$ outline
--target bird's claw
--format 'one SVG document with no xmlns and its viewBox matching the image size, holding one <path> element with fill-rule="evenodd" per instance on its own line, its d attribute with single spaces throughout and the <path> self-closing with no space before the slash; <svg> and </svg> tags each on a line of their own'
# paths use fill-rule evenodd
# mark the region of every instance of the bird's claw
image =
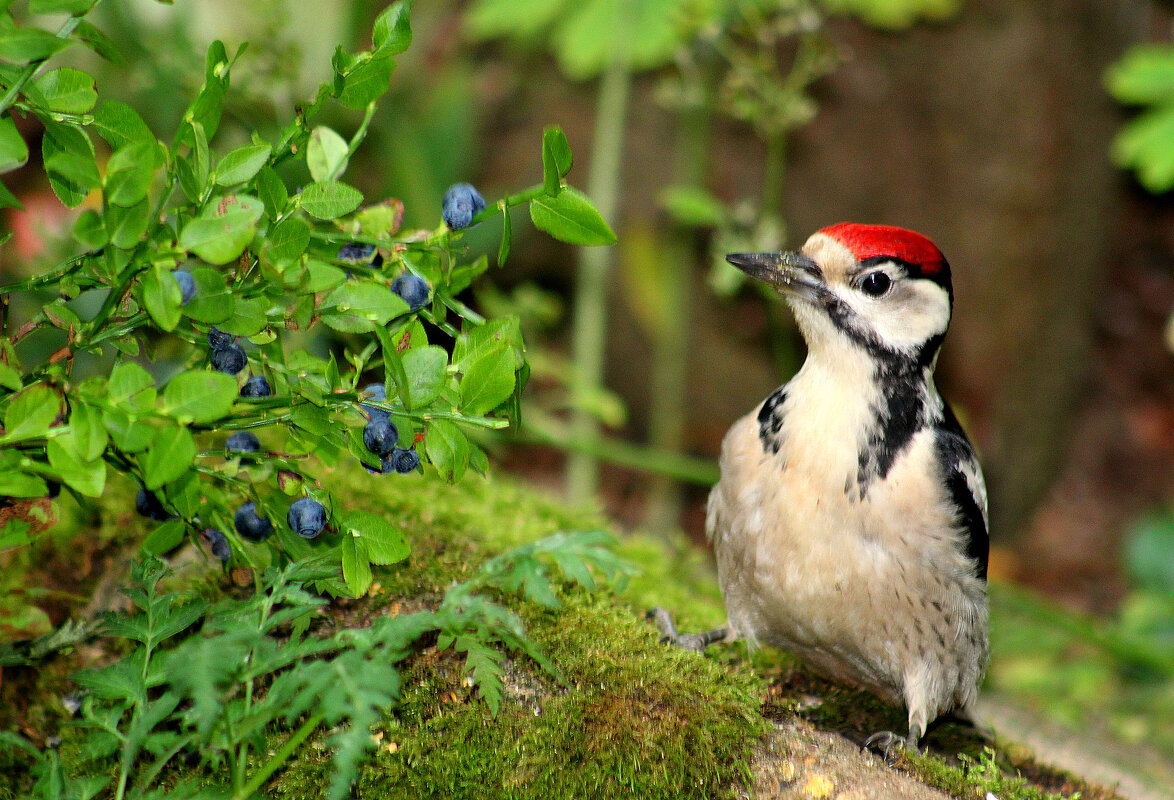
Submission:
<svg viewBox="0 0 1174 800">
<path fill-rule="evenodd" d="M 894 765 L 901 755 L 907 750 L 917 750 L 916 742 L 910 743 L 907 738 L 891 731 L 879 731 L 866 738 L 863 750 L 871 750 L 880 755 L 890 766 Z"/>
</svg>

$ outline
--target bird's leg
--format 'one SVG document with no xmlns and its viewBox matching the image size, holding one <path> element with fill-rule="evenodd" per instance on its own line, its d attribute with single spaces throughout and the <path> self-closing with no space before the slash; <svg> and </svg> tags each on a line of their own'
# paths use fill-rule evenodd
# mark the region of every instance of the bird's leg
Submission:
<svg viewBox="0 0 1174 800">
<path fill-rule="evenodd" d="M 670 643 L 687 650 L 702 652 L 711 644 L 730 639 L 730 632 L 727 624 L 709 631 L 690 634 L 678 632 L 668 611 L 661 607 L 657 607 L 647 612 L 646 618 L 653 622 L 662 633 L 661 643 Z"/>
<path fill-rule="evenodd" d="M 920 740 L 924 734 L 924 726 L 919 723 L 911 723 L 907 737 L 903 737 L 893 731 L 878 731 L 867 738 L 864 744 L 864 749 L 870 749 L 881 755 L 888 764 L 892 765 L 903 751 L 908 750 L 917 753 Z"/>
</svg>

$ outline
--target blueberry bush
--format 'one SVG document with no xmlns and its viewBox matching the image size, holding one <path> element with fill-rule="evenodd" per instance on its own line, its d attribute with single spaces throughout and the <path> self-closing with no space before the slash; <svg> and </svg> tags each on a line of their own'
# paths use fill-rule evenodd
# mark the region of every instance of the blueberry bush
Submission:
<svg viewBox="0 0 1174 800">
<path fill-rule="evenodd" d="M 45 61 L 68 46 L 81 44 L 109 56 L 111 45 L 84 19 L 94 0 L 32 0 L 29 12 L 68 14 L 56 34 L 15 22 L 9 9 L 0 18 L 0 170 L 13 170 L 31 158 L 15 119 L 35 119 L 44 129 L 40 156 L 51 187 L 63 205 L 82 209 L 72 230 L 78 254 L 36 276 L 5 285 L 0 356 L 0 496 L 42 498 L 57 484 L 80 499 L 100 497 L 113 476 L 130 477 L 143 491 L 139 508 L 161 522 L 143 546 L 163 555 L 187 540 L 213 541 L 224 562 L 256 568 L 321 556 L 340 568 L 318 584 L 327 593 L 358 595 L 366 590 L 371 564 L 403 559 L 408 548 L 390 525 L 351 513 L 314 478 L 318 469 L 356 458 L 378 475 L 429 469 L 452 481 L 486 468 L 486 455 L 469 437 L 470 430 L 503 428 L 518 420 L 519 398 L 529 372 L 518 322 L 514 317 L 484 318 L 458 298 L 489 266 L 487 258 L 464 260 L 460 231 L 494 217 L 502 219 L 498 264 L 510 255 L 510 207 L 527 205 L 536 227 L 572 244 L 607 245 L 615 236 L 587 199 L 564 182 L 573 156 L 559 128 L 547 128 L 542 143 L 543 184 L 489 203 L 467 182 L 449 190 L 433 230 L 399 230 L 404 207 L 394 199 L 369 199 L 344 180 L 349 160 L 363 141 L 396 62 L 412 40 L 408 5 L 395 3 L 375 19 L 369 51 L 335 53 L 332 75 L 272 142 L 254 132 L 251 142 L 220 153 L 214 145 L 233 66 L 245 51 L 214 42 L 207 52 L 204 79 L 171 142 L 160 141 L 134 109 L 117 101 L 100 101 L 94 80 L 76 68 L 49 69 Z M 332 103 L 362 115 L 349 139 L 314 121 Z M 32 360 L 21 342 L 47 329 L 64 333 L 64 343 L 44 359 Z M 232 522 L 246 504 L 275 534 L 256 543 Z M 188 352 L 178 373 L 152 369 L 154 352 L 179 342 Z M 15 518 L 0 535 L 0 549 L 27 544 L 37 526 Z M 114 359 L 109 374 L 74 376 L 74 360 L 86 353 Z M 323 330 L 333 338 L 329 357 L 314 356 L 300 345 Z M 18 198 L 0 187 L 0 205 L 19 206 Z"/>
<path fill-rule="evenodd" d="M 156 524 L 144 541 L 126 594 L 135 609 L 88 624 L 71 624 L 20 646 L 0 641 L 0 666 L 26 664 L 85 637 L 104 636 L 116 661 L 78 673 L 76 712 L 85 734 L 82 769 L 10 732 L 0 732 L 0 746 L 28 753 L 38 797 L 158 797 L 160 776 L 179 762 L 218 774 L 211 797 L 250 798 L 311 733 L 325 727 L 335 757 L 330 797 L 346 795 L 375 719 L 395 702 L 401 688 L 396 667 L 424 635 L 465 656 L 465 669 L 493 711 L 500 701 L 503 651 L 521 651 L 554 670 L 526 637 L 518 617 L 494 597 L 517 594 L 551 606 L 555 576 L 587 587 L 624 569 L 600 533 L 563 534 L 500 556 L 469 580 L 452 587 L 435 610 L 387 618 L 369 628 L 321 637 L 308 632 L 311 616 L 333 596 L 361 597 L 374 581 L 373 565 L 392 566 L 409 556 L 409 544 L 393 521 L 353 508 L 321 483 L 322 470 L 350 461 L 364 464 L 373 483 L 422 469 L 450 483 L 487 468 L 487 455 L 469 434 L 516 424 L 529 369 L 517 318 L 483 316 L 459 298 L 489 267 L 489 258 L 468 259 L 460 240 L 466 228 L 500 218 L 499 265 L 511 252 L 510 208 L 527 205 L 534 226 L 565 242 L 585 246 L 614 244 L 615 236 L 588 199 L 565 182 L 573 161 L 560 128 L 547 127 L 541 143 L 542 183 L 489 203 L 468 183 L 452 187 L 431 230 L 401 230 L 404 205 L 394 198 L 369 198 L 344 179 L 411 34 L 410 2 L 393 3 L 375 19 L 368 50 L 335 52 L 331 75 L 275 136 L 221 148 L 216 137 L 234 66 L 247 50 L 215 42 L 208 48 L 202 82 L 171 139 L 162 141 L 131 106 L 101 98 L 94 79 L 81 70 L 49 63 L 63 49 L 80 46 L 117 60 L 116 45 L 85 18 L 99 0 L 31 0 L 23 5 L 0 4 L 0 174 L 38 162 L 58 200 L 76 213 L 71 256 L 52 267 L 0 287 L 0 552 L 29 546 L 50 526 L 45 500 L 64 492 L 85 507 L 120 482 L 133 484 L 135 511 Z M 203 552 L 209 569 L 243 568 L 254 589 L 220 601 L 166 584 L 169 554 L 186 544 Z M 318 122 L 325 110 L 357 117 L 349 138 Z M 168 796 L 197 797 L 204 788 L 168 785 Z M 20 207 L 19 198 L 0 183 L 0 207 Z M 43 132 L 38 160 L 25 140 L 38 126 Z M 29 342 L 61 342 L 47 354 Z M 36 25 L 64 16 L 54 32 Z"/>
</svg>

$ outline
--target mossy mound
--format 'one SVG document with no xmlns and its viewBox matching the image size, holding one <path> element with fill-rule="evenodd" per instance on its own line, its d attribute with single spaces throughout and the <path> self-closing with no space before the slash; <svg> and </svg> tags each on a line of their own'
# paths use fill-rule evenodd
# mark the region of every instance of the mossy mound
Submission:
<svg viewBox="0 0 1174 800">
<path fill-rule="evenodd" d="M 640 570 L 624 584 L 591 593 L 571 588 L 559 593 L 561 607 L 552 609 L 514 597 L 501 598 L 521 615 L 530 637 L 558 671 L 557 677 L 523 655 L 506 661 L 504 702 L 495 716 L 462 672 L 463 657 L 428 640 L 400 666 L 400 702 L 370 732 L 378 747 L 359 772 L 355 796 L 404 798 L 469 796 L 492 798 L 772 796 L 779 788 L 754 783 L 764 752 L 798 720 L 859 743 L 876 729 L 902 729 L 903 712 L 816 678 L 782 654 L 768 649 L 749 656 L 741 645 L 718 645 L 702 657 L 664 646 L 641 612 L 655 604 L 671 608 L 686 631 L 711 627 L 725 618 L 720 596 L 704 555 L 687 545 L 635 535 L 622 537 L 616 550 Z M 469 579 L 486 560 L 512 547 L 558 532 L 608 529 L 609 524 L 596 509 L 575 508 L 506 479 L 469 479 L 455 488 L 420 475 L 374 477 L 347 467 L 324 476 L 335 496 L 400 525 L 413 550 L 406 562 L 377 570 L 375 584 L 364 598 L 334 601 L 313 627 L 320 632 L 367 625 L 379 617 L 435 607 L 452 584 Z M 927 739 L 934 755 L 904 757 L 897 766 L 911 775 L 956 797 L 984 796 L 979 787 L 998 788 L 1003 799 L 1045 796 L 1039 788 L 1001 779 L 1002 771 L 1022 771 L 1053 792 L 1082 788 L 1085 797 L 1113 797 L 1019 760 L 994 762 L 983 749 L 989 742 L 974 732 L 944 724 Z M 42 736 L 63 735 L 62 757 L 68 759 L 71 735 L 59 698 L 69 687 L 66 674 L 103 655 L 88 649 L 33 667 L 5 671 L 0 693 L 2 725 Z M 83 535 L 100 542 L 107 565 L 126 564 L 150 525 L 133 514 L 132 489 L 114 487 L 94 518 L 64 510 Z M 292 760 L 262 787 L 267 797 L 291 799 L 322 796 L 329 772 L 324 730 L 303 742 Z M 215 570 L 191 569 L 206 556 L 189 551 L 176 580 L 201 581 L 207 591 L 234 591 Z M 42 543 L 40 571 L 72 562 L 69 530 L 60 530 Z M 26 760 L 0 765 L 0 799 L 28 787 Z M 164 776 L 165 786 L 190 777 L 201 782 L 217 778 L 176 764 Z M 96 579 L 73 588 L 78 596 L 102 588 Z M 278 749 L 289 733 L 272 733 L 269 748 Z"/>
</svg>

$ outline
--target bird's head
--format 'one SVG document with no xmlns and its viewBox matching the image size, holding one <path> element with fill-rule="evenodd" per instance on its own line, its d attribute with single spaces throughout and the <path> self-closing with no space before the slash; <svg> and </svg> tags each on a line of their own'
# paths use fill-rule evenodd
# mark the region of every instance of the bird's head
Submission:
<svg viewBox="0 0 1174 800">
<path fill-rule="evenodd" d="M 894 226 L 841 223 L 816 231 L 798 252 L 729 254 L 726 260 L 752 277 L 774 286 L 787 297 L 810 350 L 817 351 L 847 340 L 879 356 L 931 365 L 949 324 L 953 302 L 949 265 L 939 249 L 926 236 Z"/>
</svg>

